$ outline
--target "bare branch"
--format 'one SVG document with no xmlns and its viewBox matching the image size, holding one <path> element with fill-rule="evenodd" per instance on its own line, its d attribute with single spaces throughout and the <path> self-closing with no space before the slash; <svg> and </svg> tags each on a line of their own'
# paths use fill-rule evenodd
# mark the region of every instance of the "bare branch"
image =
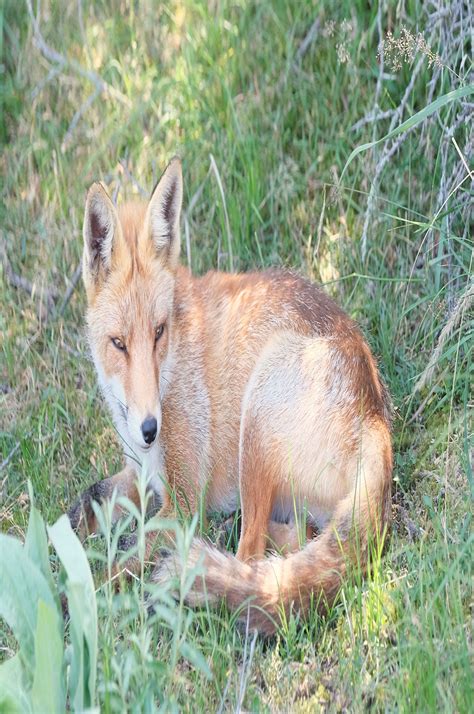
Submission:
<svg viewBox="0 0 474 714">
<path fill-rule="evenodd" d="M 361 251 L 362 259 L 365 260 L 367 249 L 368 230 L 376 203 L 376 197 L 379 186 L 381 175 L 384 168 L 392 156 L 396 153 L 412 129 L 400 135 L 389 145 L 385 144 L 375 168 L 375 174 L 370 187 L 365 214 L 361 240 Z M 390 124 L 389 133 L 395 128 L 401 119 L 413 89 L 414 85 L 423 65 L 424 57 L 421 57 L 415 67 L 400 103 L 394 111 Z"/>
<path fill-rule="evenodd" d="M 459 155 L 462 162 L 468 173 L 472 180 L 473 178 L 474 180 L 474 174 L 469 167 L 465 157 L 464 156 L 454 137 L 455 136 L 451 136 L 451 139 Z"/>
<path fill-rule="evenodd" d="M 54 311 L 55 307 L 55 302 L 58 296 L 57 290 L 52 289 L 46 290 L 44 288 L 38 291 L 36 284 L 31 282 L 26 278 L 16 273 L 13 269 L 9 259 L 3 246 L 0 249 L 3 268 L 7 281 L 15 288 L 27 293 L 31 299 L 38 295 L 39 299 L 39 303 L 38 310 L 40 315 L 43 319 L 47 319 Z M 43 298 L 46 302 L 46 304 L 43 303 Z"/>
<path fill-rule="evenodd" d="M 300 65 L 302 59 L 316 38 L 321 24 L 321 20 L 318 16 L 313 22 L 305 36 L 301 42 L 295 54 L 294 60 L 291 64 L 290 71 L 301 71 Z M 280 89 L 285 82 L 287 77 L 287 72 L 284 70 L 281 74 L 277 84 Z"/>
<path fill-rule="evenodd" d="M 382 20 L 384 5 L 384 0 L 379 0 L 377 15 L 377 27 L 379 43 L 379 56 L 380 60 L 379 65 L 379 71 L 376 88 L 374 102 L 374 115 L 379 109 L 379 101 L 382 89 L 382 85 L 384 73 L 384 68 L 385 60 L 383 39 Z"/>
<path fill-rule="evenodd" d="M 65 311 L 68 304 L 72 296 L 81 276 L 82 270 L 82 263 L 80 262 L 77 266 L 73 274 L 68 287 L 65 293 L 62 303 L 57 312 L 58 315 L 62 315 Z"/>
<path fill-rule="evenodd" d="M 128 179 L 130 180 L 137 189 L 140 194 L 143 198 L 148 198 L 149 194 L 141 185 L 136 179 L 128 167 L 126 159 L 119 159 L 119 163 Z"/>
<path fill-rule="evenodd" d="M 319 17 L 317 17 L 312 24 L 304 38 L 301 43 L 295 55 L 294 65 L 300 63 L 303 57 L 306 53 L 316 38 L 320 27 L 321 22 Z"/>
<path fill-rule="evenodd" d="M 394 111 L 395 110 L 379 111 L 374 110 L 358 121 L 350 127 L 350 131 L 357 131 L 361 128 L 367 124 L 379 121 L 386 119 L 392 118 Z"/>
<path fill-rule="evenodd" d="M 63 140 L 61 148 L 63 152 L 67 149 L 72 137 L 72 135 L 77 125 L 82 117 L 92 105 L 95 100 L 101 95 L 102 91 L 100 88 L 96 88 L 95 90 L 76 111 L 70 123 Z"/>
<path fill-rule="evenodd" d="M 47 76 L 42 81 L 37 84 L 31 92 L 31 98 L 34 99 L 38 96 L 45 87 L 63 71 L 64 64 L 62 63 L 50 69 Z"/>
<path fill-rule="evenodd" d="M 7 456 L 3 460 L 0 464 L 0 472 L 4 470 L 8 465 L 20 447 L 21 445 L 21 440 L 18 440 Z M 32 433 L 32 429 L 23 436 L 23 440 L 27 440 Z M 5 479 L 2 483 L 2 491 L 5 481 Z"/>
<path fill-rule="evenodd" d="M 85 78 L 95 85 L 96 89 L 99 93 L 105 93 L 129 107 L 131 106 L 130 100 L 121 92 L 117 90 L 106 82 L 96 73 L 83 67 L 80 63 L 63 55 L 46 43 L 40 29 L 39 22 L 33 11 L 31 0 L 26 0 L 28 12 L 32 22 L 34 43 L 39 50 L 47 60 L 63 67 L 68 67 L 81 76 Z"/>
<path fill-rule="evenodd" d="M 399 149 L 409 135 L 416 127 L 413 127 L 397 137 L 391 145 L 386 145 L 375 169 L 375 173 L 371 183 L 365 214 L 361 240 L 361 252 L 363 260 L 365 260 L 367 249 L 368 232 L 370 223 L 376 203 L 377 194 L 382 173 L 386 165 Z"/>
</svg>

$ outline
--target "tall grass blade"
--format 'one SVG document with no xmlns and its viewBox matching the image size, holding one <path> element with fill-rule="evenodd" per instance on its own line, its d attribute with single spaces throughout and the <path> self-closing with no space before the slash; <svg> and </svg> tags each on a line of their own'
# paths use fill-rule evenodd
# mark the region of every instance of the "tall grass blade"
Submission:
<svg viewBox="0 0 474 714">
<path fill-rule="evenodd" d="M 380 139 L 362 144 L 357 147 L 352 151 L 343 168 L 340 179 L 341 182 L 348 167 L 352 161 L 358 154 L 392 138 L 408 130 L 422 122 L 442 107 L 454 101 L 470 95 L 474 93 L 474 85 L 472 84 L 451 91 L 435 100 Z"/>
</svg>

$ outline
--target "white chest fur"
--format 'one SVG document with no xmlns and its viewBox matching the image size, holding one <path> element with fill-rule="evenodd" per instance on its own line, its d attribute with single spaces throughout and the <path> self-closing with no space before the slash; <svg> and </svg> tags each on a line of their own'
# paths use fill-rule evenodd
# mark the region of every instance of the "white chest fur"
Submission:
<svg viewBox="0 0 474 714">
<path fill-rule="evenodd" d="M 138 474 L 142 475 L 149 483 L 154 492 L 163 500 L 166 484 L 166 479 L 164 453 L 160 438 L 148 451 L 139 454 L 135 453 L 131 456 L 129 448 L 125 448 L 125 454 L 128 464 L 134 467 Z"/>
</svg>

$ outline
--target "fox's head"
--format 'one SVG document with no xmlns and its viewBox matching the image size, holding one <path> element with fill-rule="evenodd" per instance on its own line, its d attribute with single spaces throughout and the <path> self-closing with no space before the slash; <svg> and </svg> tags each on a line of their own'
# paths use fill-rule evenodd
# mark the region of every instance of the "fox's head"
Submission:
<svg viewBox="0 0 474 714">
<path fill-rule="evenodd" d="M 153 192 L 148 204 L 126 204 L 118 209 L 113 204 L 102 184 L 94 183 L 87 195 L 84 223 L 83 277 L 88 298 L 87 325 L 90 344 L 100 383 L 113 414 L 119 432 L 130 449 L 139 457 L 155 443 L 161 427 L 161 399 L 168 383 L 172 360 L 171 349 L 173 296 L 180 249 L 179 223 L 182 200 L 182 173 L 179 159 L 172 159 Z"/>
</svg>

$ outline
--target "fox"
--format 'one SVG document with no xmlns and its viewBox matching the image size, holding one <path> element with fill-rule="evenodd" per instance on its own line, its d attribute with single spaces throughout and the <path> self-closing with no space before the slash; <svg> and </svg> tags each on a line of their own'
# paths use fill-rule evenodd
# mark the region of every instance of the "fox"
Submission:
<svg viewBox="0 0 474 714">
<path fill-rule="evenodd" d="M 392 457 L 390 399 L 369 346 L 353 320 L 320 287 L 294 272 L 278 269 L 238 274 L 214 271 L 196 277 L 179 260 L 183 178 L 180 158 L 172 158 L 147 202 L 126 202 L 115 207 L 103 183 L 94 183 L 87 193 L 83 229 L 83 280 L 87 297 L 86 330 L 98 380 L 124 448 L 124 470 L 88 488 L 68 512 L 71 523 L 81 536 L 99 529 L 92 502 L 103 502 L 116 493 L 140 504 L 138 476 L 144 472 L 148 488 L 160 503 L 158 515 L 164 518 L 196 513 L 203 502 L 205 511 L 232 514 L 241 506 L 241 531 L 235 555 L 200 537 L 194 538 L 186 564 L 173 549 L 156 554 L 157 531 L 146 534 L 146 558 L 156 560 L 152 581 L 166 583 L 185 567 L 203 564 L 187 598 L 190 606 L 223 601 L 252 627 L 268 636 L 293 612 L 304 618 L 314 604 L 323 613 L 334 603 L 351 566 L 367 571 L 372 543 L 383 543 L 389 529 L 391 512 Z M 114 519 L 120 516 L 120 506 L 115 506 Z"/>
</svg>

